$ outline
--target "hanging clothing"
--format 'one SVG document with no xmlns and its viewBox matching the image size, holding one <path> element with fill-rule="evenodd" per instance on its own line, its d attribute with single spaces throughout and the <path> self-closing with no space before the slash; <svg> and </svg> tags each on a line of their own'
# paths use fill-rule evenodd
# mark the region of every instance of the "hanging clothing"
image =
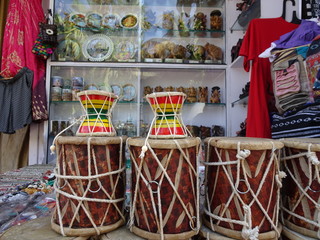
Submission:
<svg viewBox="0 0 320 240">
<path fill-rule="evenodd" d="M 33 72 L 25 66 L 13 77 L 8 79 L 4 79 L 0 78 L 0 107 L 1 111 L 0 118 L 0 132 L 8 134 L 13 134 L 17 130 L 24 127 L 32 122 L 31 105 L 32 86 Z"/>
<path fill-rule="evenodd" d="M 243 41 L 239 55 L 244 57 L 243 67 L 248 73 L 251 67 L 250 84 L 247 118 L 247 122 L 246 137 L 252 137 L 271 138 L 271 130 L 269 112 L 274 111 L 274 99 L 269 59 L 263 58 L 259 58 L 259 54 L 270 46 L 271 42 L 275 41 L 282 35 L 298 27 L 299 25 L 290 23 L 279 17 L 280 18 L 260 19 L 254 19 L 250 22 Z"/>
<path fill-rule="evenodd" d="M 271 47 L 268 48 L 263 52 L 259 55 L 259 57 L 264 58 L 269 58 L 272 62 L 275 58 L 274 54 L 276 54 L 278 49 L 287 49 L 310 44 L 316 36 L 320 34 L 320 27 L 317 22 L 308 20 L 302 20 L 301 23 L 298 28 L 295 29 L 281 36 L 280 37 L 280 38 L 275 41 L 271 43 Z"/>
<path fill-rule="evenodd" d="M 44 21 L 44 15 L 42 7 L 42 0 L 10 0 L 8 8 L 8 12 L 3 39 L 1 68 L 3 77 L 11 77 L 15 76 L 21 67 L 27 67 L 34 72 L 34 76 L 32 88 L 32 116 L 34 121 L 40 121 L 49 119 L 48 118 L 45 85 L 45 61 L 41 59 L 32 53 L 32 48 L 39 32 L 39 22 Z"/>
</svg>

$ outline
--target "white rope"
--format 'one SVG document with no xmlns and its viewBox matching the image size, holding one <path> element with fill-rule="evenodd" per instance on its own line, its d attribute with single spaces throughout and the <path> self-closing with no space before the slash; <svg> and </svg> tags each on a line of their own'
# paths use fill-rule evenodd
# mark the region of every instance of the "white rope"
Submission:
<svg viewBox="0 0 320 240">
<path fill-rule="evenodd" d="M 243 227 L 241 235 L 246 240 L 258 240 L 259 233 L 259 229 L 257 225 L 255 228 L 252 228 L 252 219 L 251 210 L 250 206 L 246 205 L 243 206 L 244 212 L 244 219 L 246 223 Z"/>
<path fill-rule="evenodd" d="M 285 172 L 281 171 L 279 171 L 278 175 L 277 173 L 275 177 L 278 187 L 281 188 L 282 188 L 283 184 L 282 186 L 282 179 L 286 177 L 287 176 Z"/>
<path fill-rule="evenodd" d="M 63 179 L 69 179 L 90 180 L 99 178 L 112 175 L 123 172 L 124 171 L 126 167 L 123 167 L 120 169 L 113 171 L 101 174 L 99 174 L 88 176 L 78 176 L 66 175 L 62 175 L 57 172 L 57 168 L 58 167 L 54 168 L 54 172 L 55 176 L 60 178 Z"/>
<path fill-rule="evenodd" d="M 54 138 L 51 146 L 50 147 L 51 155 L 55 154 L 56 149 L 55 144 L 56 146 L 56 139 L 63 133 L 72 127 L 80 121 L 82 121 L 84 117 L 85 116 L 80 116 L 78 119 L 69 126 L 58 133 Z"/>
</svg>

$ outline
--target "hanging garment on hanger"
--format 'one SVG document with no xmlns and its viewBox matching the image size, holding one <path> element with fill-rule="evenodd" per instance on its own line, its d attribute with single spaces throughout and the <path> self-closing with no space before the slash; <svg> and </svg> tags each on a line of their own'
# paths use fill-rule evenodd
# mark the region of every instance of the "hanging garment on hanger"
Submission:
<svg viewBox="0 0 320 240">
<path fill-rule="evenodd" d="M 240 50 L 240 55 L 244 57 L 244 69 L 249 72 L 251 67 L 249 98 L 247 116 L 247 128 L 246 137 L 252 137 L 271 138 L 270 120 L 269 113 L 270 112 L 275 109 L 274 104 L 273 90 L 270 69 L 270 63 L 268 59 L 259 58 L 259 54 L 267 48 L 272 42 L 276 40 L 282 35 L 298 27 L 298 25 L 290 23 L 279 17 L 280 18 L 259 19 L 255 19 L 251 21 L 244 37 L 243 43 Z"/>
<path fill-rule="evenodd" d="M 1 111 L 0 118 L 0 132 L 8 134 L 13 134 L 17 130 L 24 127 L 32 122 L 31 102 L 32 98 L 32 86 L 33 72 L 25 66 L 13 77 L 5 80 L 0 78 L 0 107 Z"/>
<path fill-rule="evenodd" d="M 32 53 L 32 49 L 39 32 L 39 27 L 38 23 L 44 21 L 44 13 L 42 7 L 42 0 L 10 0 L 8 8 L 8 13 L 3 38 L 1 69 L 7 69 L 3 74 L 4 77 L 14 77 L 21 68 L 20 66 L 27 67 L 34 72 L 32 91 L 33 96 L 32 98 L 33 120 L 36 121 L 48 120 L 47 105 L 45 87 L 45 66 L 46 62 Z"/>
</svg>

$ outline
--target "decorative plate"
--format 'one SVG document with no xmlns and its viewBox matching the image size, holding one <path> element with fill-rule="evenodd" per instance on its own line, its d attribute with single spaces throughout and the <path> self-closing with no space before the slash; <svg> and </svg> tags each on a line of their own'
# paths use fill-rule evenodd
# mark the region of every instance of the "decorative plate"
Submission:
<svg viewBox="0 0 320 240">
<path fill-rule="evenodd" d="M 85 14 L 79 13 L 71 13 L 69 17 L 69 21 L 79 27 L 86 27 L 86 18 Z"/>
<path fill-rule="evenodd" d="M 132 101 L 136 95 L 136 91 L 135 87 L 131 84 L 127 84 L 122 87 L 123 91 L 123 96 L 122 100 L 125 101 Z"/>
<path fill-rule="evenodd" d="M 102 15 L 98 13 L 92 12 L 93 13 L 88 13 L 86 16 L 86 21 L 87 27 L 89 27 L 91 31 L 98 32 L 100 32 L 102 29 L 102 21 L 103 17 Z"/>
<path fill-rule="evenodd" d="M 136 15 L 132 14 L 128 14 L 121 18 L 121 19 L 120 23 L 121 27 L 129 29 L 135 28 L 136 27 L 138 23 L 138 19 Z"/>
<path fill-rule="evenodd" d="M 114 84 L 116 85 L 111 85 L 112 92 L 119 97 L 122 95 L 122 89 L 120 85 L 118 85 Z"/>
<path fill-rule="evenodd" d="M 101 34 L 96 34 L 88 37 L 85 41 L 82 46 L 82 52 L 84 56 L 85 57 L 91 61 L 103 61 L 107 59 L 111 56 L 114 49 L 114 46 L 112 41 L 108 36 Z"/>
<path fill-rule="evenodd" d="M 116 60 L 121 61 L 127 61 L 133 58 L 135 54 L 135 46 L 132 42 L 128 41 L 120 41 L 115 48 L 114 57 Z"/>
<path fill-rule="evenodd" d="M 120 17 L 116 14 L 107 14 L 103 16 L 103 20 L 102 23 L 103 27 L 110 29 L 116 29 L 120 28 Z"/>
<path fill-rule="evenodd" d="M 89 84 L 85 86 L 85 90 L 98 90 L 98 89 L 97 85 L 93 84 Z"/>
</svg>

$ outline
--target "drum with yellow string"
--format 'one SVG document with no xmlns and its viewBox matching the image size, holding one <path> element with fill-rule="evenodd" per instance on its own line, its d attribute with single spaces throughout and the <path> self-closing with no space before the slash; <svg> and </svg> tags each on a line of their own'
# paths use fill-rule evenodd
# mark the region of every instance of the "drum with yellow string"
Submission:
<svg viewBox="0 0 320 240">
<path fill-rule="evenodd" d="M 155 115 L 154 117 L 149 135 L 150 138 L 184 138 L 188 136 L 186 128 L 181 118 L 181 110 L 184 102 L 186 98 L 186 94 L 179 92 L 156 92 L 145 96 L 150 105 Z"/>
<path fill-rule="evenodd" d="M 111 117 L 111 112 L 114 107 L 117 100 L 118 100 L 118 96 L 112 93 L 103 91 L 93 90 L 88 90 L 77 93 L 77 95 L 80 101 L 85 112 L 86 113 L 76 134 L 78 136 L 115 136 L 116 132 L 112 124 Z"/>
</svg>

